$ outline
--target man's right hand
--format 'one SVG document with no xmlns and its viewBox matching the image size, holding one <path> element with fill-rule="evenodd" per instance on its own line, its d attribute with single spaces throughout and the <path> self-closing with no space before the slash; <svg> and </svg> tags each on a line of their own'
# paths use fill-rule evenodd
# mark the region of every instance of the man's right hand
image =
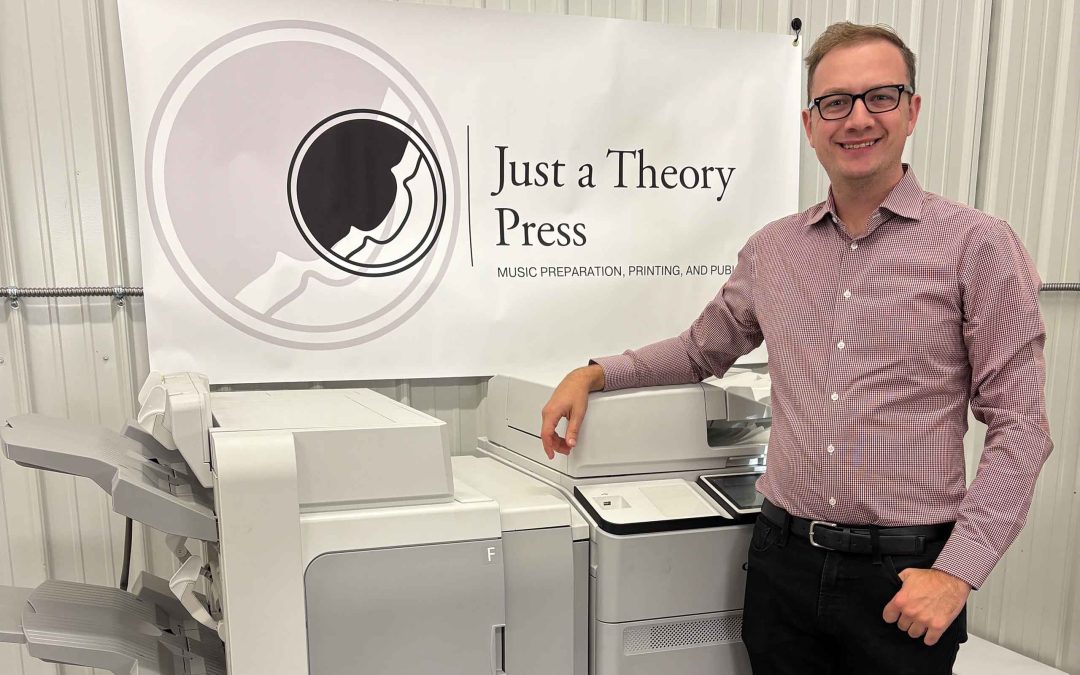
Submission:
<svg viewBox="0 0 1080 675">
<path fill-rule="evenodd" d="M 578 432 L 585 415 L 588 403 L 588 396 L 591 391 L 598 391 L 604 388 L 604 372 L 601 366 L 594 364 L 570 371 L 557 387 L 542 411 L 541 437 L 544 449 L 549 459 L 554 459 L 555 453 L 568 454 L 576 444 Z M 556 431 L 556 427 L 563 417 L 568 419 L 566 438 L 560 437 Z"/>
</svg>

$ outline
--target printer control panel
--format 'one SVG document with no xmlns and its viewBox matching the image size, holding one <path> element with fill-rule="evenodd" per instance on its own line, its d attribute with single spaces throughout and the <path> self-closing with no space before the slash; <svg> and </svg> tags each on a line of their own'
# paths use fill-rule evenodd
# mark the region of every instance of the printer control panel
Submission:
<svg viewBox="0 0 1080 675">
<path fill-rule="evenodd" d="M 727 512 L 741 522 L 752 521 L 760 511 L 764 498 L 756 489 L 757 480 L 764 474 L 760 471 L 730 474 L 700 475 L 696 483 Z"/>
</svg>

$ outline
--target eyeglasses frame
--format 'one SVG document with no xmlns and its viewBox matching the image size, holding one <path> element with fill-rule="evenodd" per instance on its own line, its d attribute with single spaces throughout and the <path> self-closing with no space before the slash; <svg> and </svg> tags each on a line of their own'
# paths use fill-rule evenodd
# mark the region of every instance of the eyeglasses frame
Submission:
<svg viewBox="0 0 1080 675">
<path fill-rule="evenodd" d="M 811 111 L 816 107 L 822 120 L 829 121 L 836 121 L 844 119 L 853 113 L 857 101 L 862 100 L 864 108 L 871 114 L 883 114 L 895 110 L 899 107 L 903 92 L 914 96 L 914 88 L 904 84 L 875 86 L 859 94 L 854 94 L 846 92 L 834 92 L 813 98 L 807 109 Z M 865 97 L 870 93 L 880 89 L 897 89 L 900 95 L 897 100 L 896 106 L 887 110 L 873 112 L 866 104 Z M 825 118 L 819 105 L 824 99 L 841 95 L 851 96 L 852 100 L 850 109 L 844 116 L 835 118 Z"/>
</svg>

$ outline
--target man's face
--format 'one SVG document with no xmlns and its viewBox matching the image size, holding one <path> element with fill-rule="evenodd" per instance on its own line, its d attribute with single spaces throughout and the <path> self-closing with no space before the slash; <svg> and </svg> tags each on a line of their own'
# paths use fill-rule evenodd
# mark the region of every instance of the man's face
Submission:
<svg viewBox="0 0 1080 675">
<path fill-rule="evenodd" d="M 901 169 L 900 161 L 906 138 L 914 129 L 921 103 L 919 95 L 902 94 L 899 107 L 891 112 L 873 114 L 868 112 L 862 100 L 855 101 L 851 114 L 841 120 L 823 120 L 817 108 L 802 111 L 802 120 L 806 135 L 818 158 L 834 184 L 843 181 L 862 183 L 868 180 L 893 178 L 898 180 Z M 811 94 L 814 98 L 833 93 L 859 94 L 878 86 L 909 83 L 906 66 L 899 50 L 891 43 L 880 40 L 832 49 L 819 63 L 811 84 Z"/>
</svg>

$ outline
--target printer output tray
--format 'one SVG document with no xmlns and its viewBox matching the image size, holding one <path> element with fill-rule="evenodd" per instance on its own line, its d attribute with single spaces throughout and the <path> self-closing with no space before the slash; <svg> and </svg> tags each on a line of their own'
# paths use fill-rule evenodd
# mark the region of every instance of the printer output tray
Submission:
<svg viewBox="0 0 1080 675">
<path fill-rule="evenodd" d="M 192 630 L 190 617 L 177 602 L 164 599 L 163 592 L 167 592 L 167 581 L 143 574 L 135 585 L 142 588 L 137 595 L 113 588 L 50 580 L 32 590 L 0 586 L 0 642 L 25 643 L 31 656 L 45 661 L 101 669 L 120 675 L 179 675 L 192 672 L 191 667 L 196 664 L 208 675 L 226 675 L 224 646 L 217 635 L 207 629 Z"/>
<path fill-rule="evenodd" d="M 209 495 L 187 473 L 184 466 L 160 463 L 161 449 L 148 447 L 139 441 L 96 425 L 36 414 L 12 417 L 0 431 L 0 442 L 7 457 L 23 466 L 90 478 L 113 497 L 113 508 L 116 512 L 167 533 L 208 541 L 217 541 L 217 525 Z"/>
</svg>

